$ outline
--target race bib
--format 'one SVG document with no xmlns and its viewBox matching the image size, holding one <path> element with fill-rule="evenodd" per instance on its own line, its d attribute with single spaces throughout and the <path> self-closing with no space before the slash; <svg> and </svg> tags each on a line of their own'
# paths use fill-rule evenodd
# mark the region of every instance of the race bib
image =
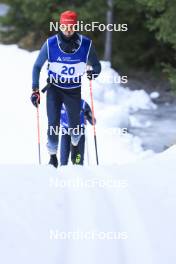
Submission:
<svg viewBox="0 0 176 264">
<path fill-rule="evenodd" d="M 59 63 L 55 62 L 50 62 L 49 65 L 49 70 L 58 75 L 62 77 L 68 78 L 72 78 L 81 76 L 85 73 L 86 67 L 86 63 L 82 62 L 81 62 L 74 64 Z"/>
</svg>

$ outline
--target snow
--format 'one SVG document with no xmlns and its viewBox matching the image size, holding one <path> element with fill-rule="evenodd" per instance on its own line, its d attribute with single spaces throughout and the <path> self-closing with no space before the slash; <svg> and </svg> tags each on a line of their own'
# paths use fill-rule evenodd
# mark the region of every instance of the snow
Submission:
<svg viewBox="0 0 176 264">
<path fill-rule="evenodd" d="M 160 93 L 155 91 L 151 93 L 150 94 L 150 98 L 152 99 L 156 99 L 160 97 Z"/>
<path fill-rule="evenodd" d="M 110 63 L 102 62 L 103 71 L 97 80 L 93 82 L 93 90 L 95 101 L 95 110 L 97 121 L 97 134 L 100 166 L 95 166 L 94 144 L 91 125 L 87 127 L 87 145 L 90 162 L 83 167 L 69 165 L 58 169 L 47 166 L 48 156 L 46 149 L 46 132 L 47 124 L 45 104 L 45 94 L 42 97 L 40 109 L 42 166 L 35 165 L 38 159 L 37 152 L 36 110 L 29 101 L 31 90 L 31 71 L 38 52 L 31 53 L 18 49 L 16 45 L 5 46 L 0 44 L 1 69 L 1 95 L 0 99 L 1 129 L 0 144 L 1 148 L 0 161 L 0 237 L 1 259 L 4 264 L 16 263 L 35 264 L 54 264 L 58 263 L 67 264 L 94 264 L 101 263 L 142 264 L 164 263 L 174 264 L 176 260 L 175 243 L 176 230 L 175 225 L 176 195 L 175 196 L 176 146 L 160 154 L 154 154 L 151 150 L 143 151 L 141 139 L 126 132 L 132 123 L 139 127 L 144 125 L 133 118 L 133 113 L 141 109 L 156 109 L 156 105 L 151 100 L 150 96 L 143 90 L 133 91 L 118 84 L 111 84 L 102 79 L 106 76 L 110 79 L 119 77 L 116 71 L 111 68 Z M 85 77 L 83 87 L 83 96 L 89 103 L 89 83 Z M 41 75 L 41 87 L 45 86 L 46 72 L 46 66 Z"/>
<path fill-rule="evenodd" d="M 147 128 L 151 126 L 152 122 L 148 120 L 144 122 L 143 120 L 143 122 L 136 118 L 136 116 L 132 115 L 130 117 L 130 123 L 133 128 Z"/>
<path fill-rule="evenodd" d="M 3 16 L 5 16 L 9 10 L 9 9 L 8 5 L 1 3 L 0 4 L 0 17 Z"/>
<path fill-rule="evenodd" d="M 127 166 L 115 166 L 86 167 L 82 168 L 70 166 L 56 170 L 45 165 L 41 166 L 27 165 L 0 165 L 0 192 L 1 196 L 0 205 L 1 216 L 0 221 L 0 238 L 1 258 L 4 264 L 16 263 L 20 264 L 41 263 L 46 264 L 50 263 L 75 264 L 119 263 L 142 264 L 158 263 L 163 264 L 167 263 L 174 264 L 176 259 L 175 244 L 175 237 L 176 233 L 175 222 L 176 198 L 175 191 L 176 145 L 166 152 Z M 108 234 L 116 234 L 116 240 Z"/>
<path fill-rule="evenodd" d="M 101 62 L 102 66 L 102 71 L 98 78 L 97 79 L 94 85 L 95 90 L 94 91 L 94 95 L 97 100 L 106 104 L 107 105 L 118 105 L 122 107 L 123 109 L 127 109 L 130 111 L 136 111 L 140 109 L 154 109 L 157 107 L 151 100 L 150 96 L 143 90 L 138 90 L 132 91 L 128 88 L 123 88 L 118 82 L 120 78 L 119 74 L 113 69 L 111 67 L 109 62 L 105 62 L 103 61 Z M 85 87 L 89 86 L 88 85 L 88 81 L 89 80 L 85 79 Z"/>
</svg>

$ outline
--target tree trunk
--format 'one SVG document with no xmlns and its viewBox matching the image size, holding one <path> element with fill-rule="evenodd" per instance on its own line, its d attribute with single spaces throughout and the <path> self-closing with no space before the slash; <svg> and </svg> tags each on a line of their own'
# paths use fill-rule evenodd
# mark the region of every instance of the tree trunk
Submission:
<svg viewBox="0 0 176 264">
<path fill-rule="evenodd" d="M 104 56 L 104 60 L 107 61 L 111 61 L 112 53 L 112 33 L 114 32 L 110 31 L 106 31 L 105 36 L 105 43 Z M 108 8 L 106 14 L 106 24 L 113 24 L 113 0 L 107 0 L 107 4 Z"/>
</svg>

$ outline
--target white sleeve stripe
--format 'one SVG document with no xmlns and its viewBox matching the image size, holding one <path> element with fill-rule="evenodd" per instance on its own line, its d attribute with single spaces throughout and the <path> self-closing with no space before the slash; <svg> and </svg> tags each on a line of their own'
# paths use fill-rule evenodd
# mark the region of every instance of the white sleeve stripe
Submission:
<svg viewBox="0 0 176 264">
<path fill-rule="evenodd" d="M 48 38 L 47 40 L 47 51 L 48 57 L 48 61 L 50 61 L 49 51 L 49 47 Z"/>
<path fill-rule="evenodd" d="M 87 63 L 89 54 L 90 53 L 90 49 L 92 45 L 92 41 L 91 39 L 90 43 L 87 55 L 86 63 Z"/>
</svg>

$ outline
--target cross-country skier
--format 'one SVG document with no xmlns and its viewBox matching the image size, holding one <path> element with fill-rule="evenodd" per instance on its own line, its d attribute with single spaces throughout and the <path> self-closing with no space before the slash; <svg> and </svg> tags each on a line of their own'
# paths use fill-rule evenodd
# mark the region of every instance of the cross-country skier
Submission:
<svg viewBox="0 0 176 264">
<path fill-rule="evenodd" d="M 48 74 L 47 97 L 48 134 L 48 139 L 47 146 L 50 157 L 49 163 L 55 167 L 59 166 L 58 165 L 57 153 L 58 147 L 59 116 L 63 102 L 67 110 L 69 123 L 69 128 L 73 128 L 80 127 L 80 117 L 81 95 L 81 77 L 86 71 L 86 65 L 92 66 L 92 70 L 87 71 L 87 77 L 90 79 L 97 77 L 101 70 L 101 66 L 96 55 L 95 49 L 92 43 L 91 39 L 74 31 L 74 27 L 77 23 L 77 14 L 73 11 L 66 11 L 60 14 L 60 19 L 61 31 L 57 34 L 47 39 L 47 40 L 42 47 L 33 68 L 33 79 L 31 101 L 36 107 L 40 103 L 39 78 L 41 69 L 45 62 L 48 61 Z M 71 144 L 77 147 L 81 134 L 75 135 L 72 132 L 71 137 Z"/>
<path fill-rule="evenodd" d="M 87 124 L 87 120 L 91 125 L 93 124 L 92 119 L 92 113 L 91 109 L 89 105 L 86 101 L 82 99 L 81 102 L 80 122 L 81 126 L 81 137 L 78 146 L 72 146 L 71 143 L 71 137 L 69 132 L 68 117 L 67 111 L 64 104 L 62 106 L 61 113 L 61 117 L 60 121 L 62 128 L 61 144 L 60 149 L 60 164 L 63 165 L 67 165 L 68 163 L 70 153 L 71 151 L 71 159 L 73 164 L 83 165 L 84 161 L 85 140 L 85 125 Z"/>
</svg>

